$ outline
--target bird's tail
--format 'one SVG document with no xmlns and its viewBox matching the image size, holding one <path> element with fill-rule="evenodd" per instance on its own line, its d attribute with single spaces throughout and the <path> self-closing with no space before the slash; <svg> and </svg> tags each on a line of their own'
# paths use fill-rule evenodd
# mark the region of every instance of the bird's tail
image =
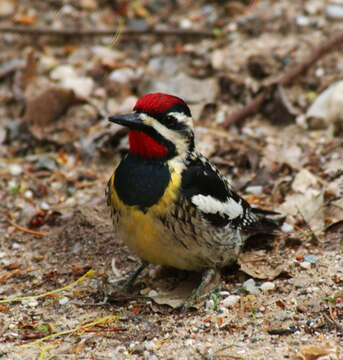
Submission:
<svg viewBox="0 0 343 360">
<path fill-rule="evenodd" d="M 272 211 L 262 209 L 258 208 L 252 208 L 252 212 L 257 216 L 258 220 L 253 224 L 252 225 L 251 230 L 250 228 L 248 229 L 258 233 L 264 233 L 277 232 L 283 224 L 286 217 L 279 213 Z"/>
</svg>

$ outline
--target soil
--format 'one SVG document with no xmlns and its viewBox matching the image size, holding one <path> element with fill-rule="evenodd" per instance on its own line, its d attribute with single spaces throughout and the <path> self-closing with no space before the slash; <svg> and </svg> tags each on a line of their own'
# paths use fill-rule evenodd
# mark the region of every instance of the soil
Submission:
<svg viewBox="0 0 343 360">
<path fill-rule="evenodd" d="M 343 359 L 343 162 L 342 117 L 305 118 L 308 108 L 326 88 L 341 79 L 343 61 L 341 45 L 334 48 L 286 87 L 275 91 L 256 114 L 226 128 L 223 121 L 234 111 L 243 107 L 267 84 L 283 75 L 305 59 L 318 46 L 343 29 L 342 19 L 331 15 L 332 6 L 343 7 L 341 2 L 317 0 L 298 1 L 164 1 L 118 2 L 87 0 L 46 1 L 2 0 L 0 7 L 0 23 L 14 26 L 66 28 L 75 29 L 76 36 L 29 35 L 0 32 L 0 299 L 0 359 L 192 359 Z M 285 224 L 277 236 L 263 235 L 250 239 L 237 264 L 221 270 L 217 290 L 183 314 L 176 306 L 199 282 L 199 275 L 151 265 L 141 274 L 129 294 L 117 294 L 118 279 L 137 268 L 139 260 L 114 233 L 104 194 L 106 184 L 120 158 L 127 152 L 127 132 L 107 121 L 107 116 L 130 111 L 138 97 L 153 91 L 166 91 L 182 97 L 189 103 L 195 122 L 198 148 L 228 176 L 239 193 L 253 205 L 287 215 Z M 149 26 L 214 30 L 216 37 L 141 35 L 127 36 L 77 36 L 79 28 L 124 27 L 139 29 Z"/>
</svg>

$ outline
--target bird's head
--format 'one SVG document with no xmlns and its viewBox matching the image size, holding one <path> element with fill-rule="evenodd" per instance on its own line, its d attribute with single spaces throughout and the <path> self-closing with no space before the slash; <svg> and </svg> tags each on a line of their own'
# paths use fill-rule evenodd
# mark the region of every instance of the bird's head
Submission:
<svg viewBox="0 0 343 360">
<path fill-rule="evenodd" d="M 186 154 L 194 149 L 194 139 L 193 124 L 190 109 L 182 99 L 175 96 L 161 93 L 146 94 L 138 100 L 134 108 L 132 113 L 123 115 L 111 116 L 109 121 L 125 126 L 129 128 L 129 136 L 130 152 L 143 158 L 156 159 L 167 159 Z"/>
</svg>

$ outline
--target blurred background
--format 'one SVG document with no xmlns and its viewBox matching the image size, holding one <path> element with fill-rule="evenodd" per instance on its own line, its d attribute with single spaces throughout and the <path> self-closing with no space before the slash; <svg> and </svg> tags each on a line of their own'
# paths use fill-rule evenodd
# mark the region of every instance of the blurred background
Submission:
<svg viewBox="0 0 343 360">
<path fill-rule="evenodd" d="M 126 130 L 108 122 L 107 116 L 131 111 L 138 98 L 149 92 L 166 92 L 183 98 L 190 106 L 195 123 L 198 148 L 229 177 L 237 190 L 253 205 L 281 212 L 288 216 L 283 238 L 274 253 L 270 254 L 262 245 L 263 258 L 282 263 L 289 277 L 275 280 L 276 272 L 266 271 L 261 279 L 273 281 L 274 287 L 288 289 L 282 296 L 284 304 L 294 297 L 306 307 L 300 311 L 290 306 L 287 326 L 293 324 L 296 315 L 300 329 L 309 319 L 306 308 L 319 320 L 323 311 L 336 322 L 342 322 L 343 314 L 341 306 L 343 274 L 342 264 L 343 176 L 342 108 L 343 98 L 343 54 L 343 2 L 339 0 L 220 0 L 216 1 L 174 0 L 113 1 L 99 0 L 0 0 L 0 198 L 0 266 L 0 298 L 25 293 L 31 288 L 41 292 L 77 278 L 91 268 L 106 272 L 106 267 L 113 256 L 122 274 L 135 267 L 136 260 L 114 236 L 105 204 L 104 189 L 117 161 L 127 152 Z M 257 264 L 254 257 L 244 262 L 253 266 L 241 266 L 246 278 L 240 273 L 226 274 L 228 291 L 235 291 L 248 276 L 255 277 Z M 25 339 L 27 328 L 18 326 L 16 337 L 5 329 L 10 343 Z M 261 343 L 257 340 L 244 358 L 254 359 L 261 355 Z M 11 315 L 6 313 L 6 324 L 18 322 L 23 310 L 19 305 Z M 248 324 L 236 334 L 249 337 L 250 312 L 241 307 Z M 305 290 L 310 284 L 320 289 L 313 304 Z M 260 309 L 268 295 L 251 300 L 251 307 Z M 270 311 L 288 311 L 288 305 L 275 305 L 273 296 Z M 293 346 L 281 345 L 284 356 L 295 354 Z M 260 322 L 266 328 L 275 319 L 266 315 Z M 324 326 L 325 333 L 335 343 L 337 336 Z M 298 275 L 304 277 L 298 288 L 292 282 Z M 329 311 L 324 296 L 329 296 L 333 308 Z M 77 319 L 79 310 L 72 306 L 69 310 Z M 123 336 L 120 341 L 129 346 L 130 338 Z M 197 353 L 190 345 L 189 357 Z M 50 320 L 57 315 L 53 312 L 46 315 Z M 276 355 L 270 346 L 269 359 Z M 37 336 L 44 336 L 37 330 L 30 329 Z M 151 338 L 160 333 L 151 329 Z M 140 303 L 143 313 L 148 309 Z"/>
</svg>

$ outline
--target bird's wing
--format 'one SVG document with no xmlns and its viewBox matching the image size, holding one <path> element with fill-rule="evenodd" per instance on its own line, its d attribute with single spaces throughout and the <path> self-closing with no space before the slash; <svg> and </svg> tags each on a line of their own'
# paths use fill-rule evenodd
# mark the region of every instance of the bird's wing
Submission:
<svg viewBox="0 0 343 360">
<path fill-rule="evenodd" d="M 191 158 L 187 167 L 182 174 L 182 180 L 181 189 L 182 193 L 201 213 L 204 218 L 211 224 L 217 227 L 223 227 L 229 225 L 230 227 L 249 231 L 253 227 L 257 226 L 260 221 L 260 217 L 253 212 L 251 207 L 246 201 L 233 191 L 229 183 L 220 173 L 217 168 L 204 157 L 199 154 Z"/>
</svg>

